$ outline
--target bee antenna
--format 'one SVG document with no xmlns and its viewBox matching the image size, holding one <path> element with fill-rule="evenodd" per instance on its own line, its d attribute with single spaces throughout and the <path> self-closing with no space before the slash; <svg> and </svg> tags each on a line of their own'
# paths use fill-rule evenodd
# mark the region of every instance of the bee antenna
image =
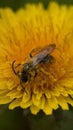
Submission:
<svg viewBox="0 0 73 130">
<path fill-rule="evenodd" d="M 18 74 L 16 73 L 14 65 L 16 61 L 14 60 L 12 63 L 12 69 L 15 74 L 16 75 Z"/>
</svg>

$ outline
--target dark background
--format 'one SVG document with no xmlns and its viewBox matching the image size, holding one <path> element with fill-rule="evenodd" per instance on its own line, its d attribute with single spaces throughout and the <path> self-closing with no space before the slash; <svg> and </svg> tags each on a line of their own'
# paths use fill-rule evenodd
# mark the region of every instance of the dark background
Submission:
<svg viewBox="0 0 73 130">
<path fill-rule="evenodd" d="M 73 0 L 0 0 L 0 7 L 10 7 L 14 9 L 14 10 L 18 10 L 17 9 L 24 6 L 24 4 L 29 3 L 37 3 L 42 2 L 46 8 L 48 4 L 48 3 L 52 1 L 55 1 L 59 3 L 59 4 L 63 4 L 72 5 L 73 4 Z"/>
<path fill-rule="evenodd" d="M 13 110 L 8 110 L 8 106 L 6 105 L 1 105 L 0 108 L 0 130 L 73 130 L 73 109 L 70 105 L 70 110 L 68 111 L 64 111 L 60 109 L 59 108 L 56 112 L 55 110 L 52 115 L 48 116 L 47 116 L 42 112 L 41 111 L 35 116 L 31 114 L 29 110 L 23 110 L 20 108 L 16 108 Z M 29 3 L 37 3 L 41 2 L 43 3 L 45 8 L 47 8 L 48 3 L 52 1 L 56 1 L 57 2 L 61 5 L 64 4 L 69 6 L 73 4 L 73 0 L 0 0 L 0 8 L 3 8 L 10 7 L 15 11 L 20 8 L 24 6 L 24 4 Z"/>
</svg>

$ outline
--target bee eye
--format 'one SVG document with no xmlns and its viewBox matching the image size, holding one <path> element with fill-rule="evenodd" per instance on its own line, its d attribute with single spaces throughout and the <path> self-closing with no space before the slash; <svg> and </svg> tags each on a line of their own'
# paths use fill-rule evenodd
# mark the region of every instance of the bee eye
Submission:
<svg viewBox="0 0 73 130">
<path fill-rule="evenodd" d="M 27 82 L 28 80 L 28 76 L 27 72 L 23 70 L 21 76 L 22 83 L 23 82 Z"/>
</svg>

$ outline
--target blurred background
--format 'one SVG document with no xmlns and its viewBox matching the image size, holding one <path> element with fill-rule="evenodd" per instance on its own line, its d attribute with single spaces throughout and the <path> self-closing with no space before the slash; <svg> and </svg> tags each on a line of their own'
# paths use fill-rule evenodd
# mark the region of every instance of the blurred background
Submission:
<svg viewBox="0 0 73 130">
<path fill-rule="evenodd" d="M 23 110 L 20 108 L 16 108 L 13 110 L 8 110 L 8 106 L 6 105 L 1 105 L 0 108 L 0 130 L 35 130 L 33 129 L 38 130 L 51 130 L 49 129 L 54 130 L 73 130 L 73 109 L 70 105 L 70 110 L 68 111 L 63 111 L 60 109 L 57 110 L 53 112 L 53 114 L 49 116 L 47 116 L 41 111 L 35 116 L 30 113 L 29 109 L 25 110 Z M 20 8 L 24 6 L 24 4 L 29 3 L 37 3 L 42 2 L 45 8 L 47 8 L 48 3 L 52 1 L 55 1 L 62 5 L 63 4 L 65 4 L 69 6 L 73 4 L 73 0 L 0 0 L 0 7 L 4 8 L 9 7 L 13 9 L 15 11 Z"/>
<path fill-rule="evenodd" d="M 24 6 L 24 4 L 29 3 L 37 3 L 42 2 L 46 8 L 48 4 L 48 3 L 52 1 L 55 1 L 59 3 L 59 4 L 63 4 L 72 5 L 73 4 L 73 0 L 0 0 L 0 7 L 10 7 L 14 9 L 14 10 L 18 10 L 17 9 Z"/>
</svg>

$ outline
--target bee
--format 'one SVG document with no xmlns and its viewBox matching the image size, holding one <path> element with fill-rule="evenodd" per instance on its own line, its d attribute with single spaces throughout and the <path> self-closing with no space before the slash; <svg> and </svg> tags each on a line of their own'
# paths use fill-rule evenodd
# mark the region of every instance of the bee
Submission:
<svg viewBox="0 0 73 130">
<path fill-rule="evenodd" d="M 21 88 L 24 88 L 22 84 L 23 83 L 27 83 L 25 82 L 29 81 L 30 78 L 31 80 L 32 72 L 36 73 L 34 75 L 35 78 L 37 75 L 36 66 L 42 63 L 42 64 L 47 63 L 45 62 L 51 63 L 52 59 L 53 61 L 53 56 L 51 54 L 54 50 L 56 46 L 55 44 L 51 44 L 47 46 L 42 49 L 37 53 L 33 56 L 30 54 L 30 60 L 23 64 L 22 64 L 22 68 L 20 72 L 19 70 L 16 72 L 15 68 L 21 65 L 21 64 L 19 64 L 15 67 L 14 65 L 16 61 L 14 60 L 12 63 L 12 69 L 16 76 L 17 75 L 19 77 L 21 86 L 23 87 Z M 33 50 L 32 51 L 33 53 Z"/>
</svg>

